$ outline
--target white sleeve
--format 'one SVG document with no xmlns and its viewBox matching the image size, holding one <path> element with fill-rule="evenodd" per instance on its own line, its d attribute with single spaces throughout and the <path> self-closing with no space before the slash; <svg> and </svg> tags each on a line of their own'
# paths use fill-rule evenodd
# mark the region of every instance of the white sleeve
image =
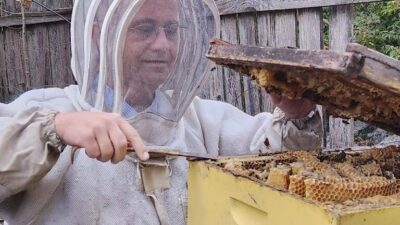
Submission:
<svg viewBox="0 0 400 225">
<path fill-rule="evenodd" d="M 0 117 L 0 184 L 0 202 L 6 198 L 27 188 L 32 184 L 41 179 L 52 167 L 55 163 L 62 149 L 62 144 L 56 136 L 53 119 L 56 112 L 37 108 L 31 108 L 20 112 L 12 117 Z"/>
<path fill-rule="evenodd" d="M 209 100 L 201 100 L 197 98 L 194 101 L 194 106 L 202 128 L 205 146 L 210 154 L 227 155 L 254 154 L 262 152 L 303 149 L 310 149 L 321 146 L 321 136 L 319 131 L 322 130 L 321 119 L 317 116 L 313 116 L 311 120 L 306 119 L 302 119 L 294 121 L 288 120 L 278 111 L 273 114 L 266 112 L 251 116 L 243 112 L 231 105 L 226 103 Z M 312 125 L 308 125 L 311 121 Z"/>
</svg>

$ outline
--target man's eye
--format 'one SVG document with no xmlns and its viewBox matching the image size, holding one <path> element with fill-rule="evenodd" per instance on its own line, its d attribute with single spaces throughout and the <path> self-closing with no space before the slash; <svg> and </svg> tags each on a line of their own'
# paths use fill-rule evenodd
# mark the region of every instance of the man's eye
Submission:
<svg viewBox="0 0 400 225">
<path fill-rule="evenodd" d="M 155 30 L 154 26 L 150 25 L 141 25 L 137 26 L 133 29 L 140 33 L 146 34 L 150 34 L 155 31 Z"/>
</svg>

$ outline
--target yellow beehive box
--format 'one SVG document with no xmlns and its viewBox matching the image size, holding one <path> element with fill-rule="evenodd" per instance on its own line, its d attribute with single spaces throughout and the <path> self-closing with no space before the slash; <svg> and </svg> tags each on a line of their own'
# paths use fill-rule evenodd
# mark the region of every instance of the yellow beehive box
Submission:
<svg viewBox="0 0 400 225">
<path fill-rule="evenodd" d="M 346 206 L 346 202 L 340 204 L 332 203 L 329 204 L 316 202 L 286 191 L 272 187 L 265 182 L 260 182 L 253 178 L 239 175 L 234 173 L 228 169 L 220 166 L 216 162 L 204 161 L 191 161 L 189 165 L 188 184 L 188 224 L 191 225 L 379 225 L 400 225 L 400 206 L 398 199 L 386 200 L 386 203 L 379 204 L 380 200 L 387 197 L 377 197 L 375 206 L 360 206 L 352 204 L 351 206 Z M 252 159 L 233 158 L 229 159 L 235 161 L 246 160 L 259 160 L 260 156 Z"/>
</svg>

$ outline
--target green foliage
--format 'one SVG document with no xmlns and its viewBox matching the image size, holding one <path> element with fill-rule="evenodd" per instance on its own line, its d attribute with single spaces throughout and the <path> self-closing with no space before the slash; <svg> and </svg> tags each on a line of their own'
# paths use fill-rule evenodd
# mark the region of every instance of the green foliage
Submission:
<svg viewBox="0 0 400 225">
<path fill-rule="evenodd" d="M 323 29 L 323 48 L 325 49 L 329 49 L 329 20 L 331 12 L 329 9 L 330 8 L 323 8 L 323 19 L 322 23 Z"/>
<path fill-rule="evenodd" d="M 355 7 L 355 35 L 357 42 L 361 44 L 395 58 L 400 59 L 400 1 L 389 1 L 377 3 L 364 4 L 360 4 Z"/>
</svg>

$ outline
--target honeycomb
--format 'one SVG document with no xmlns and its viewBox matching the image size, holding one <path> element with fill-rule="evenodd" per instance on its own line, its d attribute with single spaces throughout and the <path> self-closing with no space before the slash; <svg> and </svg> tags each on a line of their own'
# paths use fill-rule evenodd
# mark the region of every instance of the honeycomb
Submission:
<svg viewBox="0 0 400 225">
<path fill-rule="evenodd" d="M 329 114 L 338 117 L 358 119 L 400 135 L 400 88 L 389 81 L 397 80 L 400 73 L 398 62 L 392 59 L 378 56 L 368 50 L 365 56 L 363 51 L 352 51 L 358 48 L 353 46 L 349 52 L 338 52 L 322 50 L 312 50 L 281 48 L 258 47 L 254 46 L 233 45 L 215 38 L 211 43 L 207 56 L 211 60 L 222 66 L 238 71 L 240 74 L 249 76 L 256 81 L 259 86 L 268 92 L 296 99 L 301 98 L 307 98 L 318 104 L 323 105 Z M 376 72 L 381 70 L 383 74 Z"/>
<path fill-rule="evenodd" d="M 293 193 L 301 196 L 305 196 L 306 190 L 305 182 L 306 177 L 302 175 L 291 175 L 289 178 L 289 187 L 288 189 L 290 193 Z"/>
<path fill-rule="evenodd" d="M 400 205 L 400 147 L 392 146 L 381 148 L 374 148 L 363 151 L 350 151 L 346 152 L 342 151 L 316 152 L 299 151 L 269 154 L 261 157 L 234 161 L 228 159 L 215 162 L 218 166 L 227 170 L 236 175 L 248 177 L 266 185 L 304 198 L 313 201 L 324 203 L 336 202 L 337 203 L 344 203 L 348 201 L 354 202 L 378 196 L 391 196 L 396 195 L 396 202 Z"/>
<path fill-rule="evenodd" d="M 252 67 L 247 67 L 240 70 L 242 73 L 249 74 L 257 83 L 260 87 L 264 88 L 270 93 L 286 96 L 292 99 L 306 98 L 310 99 L 318 104 L 326 106 L 326 109 L 331 115 L 344 118 L 355 118 L 393 132 L 400 135 L 400 104 L 400 95 L 396 95 L 384 90 L 377 88 L 372 84 L 358 80 L 346 80 L 338 75 L 320 72 L 319 74 L 312 73 L 308 74 L 297 71 L 283 71 L 271 69 Z"/>
<path fill-rule="evenodd" d="M 266 184 L 267 184 L 276 188 L 284 190 L 287 190 L 289 186 L 289 176 L 291 172 L 291 167 L 283 165 L 279 165 L 279 166 L 271 168 L 269 172 L 269 176 L 267 177 Z"/>
<path fill-rule="evenodd" d="M 371 176 L 375 175 L 378 176 L 382 176 L 383 174 L 380 165 L 374 162 L 369 164 L 363 165 L 361 165 L 361 172 L 367 176 Z"/>
<path fill-rule="evenodd" d="M 396 193 L 396 180 L 389 180 L 385 178 L 381 179 L 372 177 L 363 180 L 345 181 L 328 181 L 313 179 L 307 179 L 304 181 L 306 190 L 305 195 L 306 198 L 322 202 L 330 201 L 341 202 L 348 200 L 360 199 L 363 198 L 372 197 L 378 195 L 386 196 L 391 195 Z"/>
</svg>

